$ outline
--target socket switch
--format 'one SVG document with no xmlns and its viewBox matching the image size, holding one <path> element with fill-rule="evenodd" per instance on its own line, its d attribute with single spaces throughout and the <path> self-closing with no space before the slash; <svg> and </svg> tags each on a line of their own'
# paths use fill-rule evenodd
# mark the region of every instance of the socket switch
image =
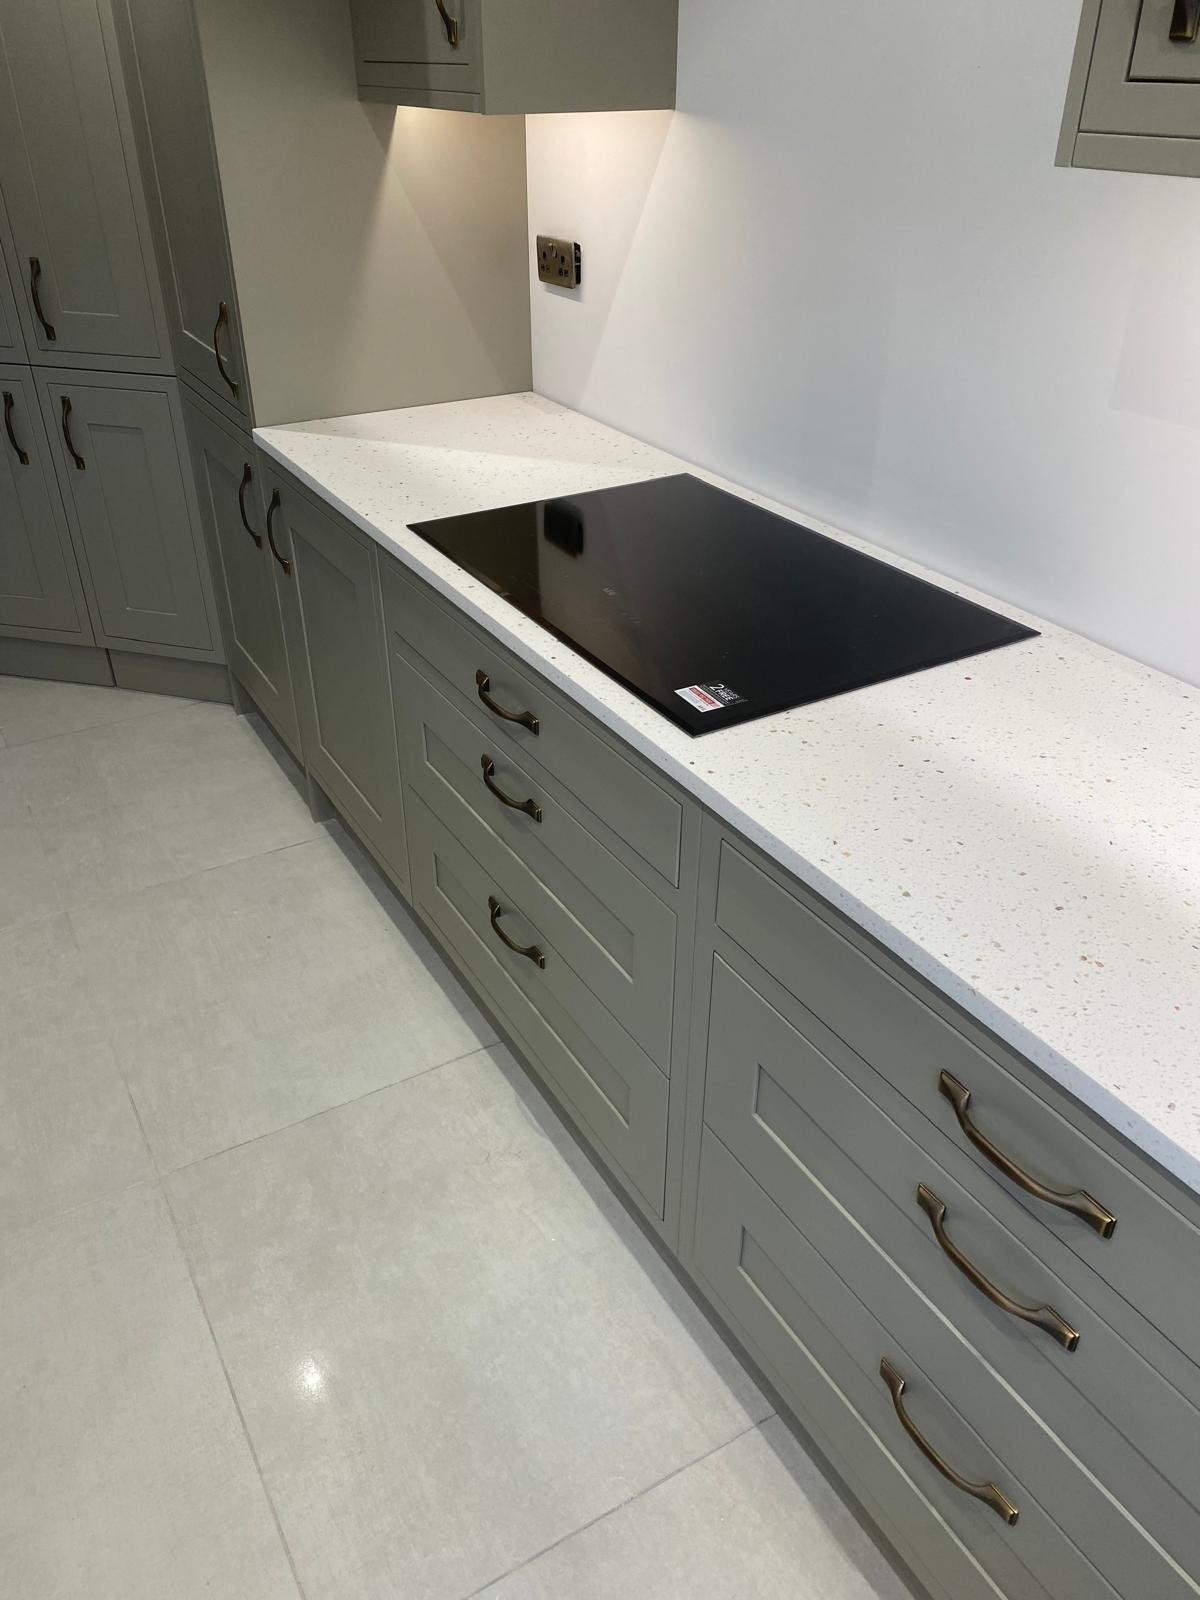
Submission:
<svg viewBox="0 0 1200 1600">
<path fill-rule="evenodd" d="M 541 281 L 562 288 L 572 290 L 579 289 L 581 282 L 581 250 L 578 242 L 540 235 L 537 239 L 538 274 Z"/>
</svg>

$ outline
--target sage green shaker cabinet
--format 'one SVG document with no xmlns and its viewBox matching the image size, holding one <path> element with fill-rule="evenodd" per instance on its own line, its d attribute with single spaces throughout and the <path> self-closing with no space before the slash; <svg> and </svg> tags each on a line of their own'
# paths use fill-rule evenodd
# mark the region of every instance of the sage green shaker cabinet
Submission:
<svg viewBox="0 0 1200 1600">
<path fill-rule="evenodd" d="M 350 0 L 360 98 L 391 103 L 496 114 L 674 108 L 676 88 L 678 0 L 581 0 L 566 6 L 559 0 Z"/>
<path fill-rule="evenodd" d="M 40 383 L 45 421 L 55 445 L 59 482 L 72 519 L 79 553 L 91 581 L 99 643 L 105 647 L 221 661 L 190 464 L 187 458 L 178 386 L 173 379 L 78 371 L 41 374 Z"/>
<path fill-rule="evenodd" d="M 180 373 L 237 422 L 249 421 L 251 410 L 221 186 L 213 137 L 206 78 L 191 0 L 114 0 L 118 35 L 122 49 L 143 173 L 150 194 L 172 341 Z"/>
<path fill-rule="evenodd" d="M 0 358 L 11 361 L 26 361 L 26 351 L 15 297 L 3 257 L 4 252 L 0 250 Z M 3 209 L 0 201 L 0 228 L 3 228 Z"/>
<path fill-rule="evenodd" d="M 148 222 L 108 0 L 0 0 L 0 182 L 10 227 L 9 264 L 14 284 L 20 286 L 25 334 L 31 357 L 40 364 L 166 371 L 169 365 Z"/>
<path fill-rule="evenodd" d="M 0 443 L 0 632 L 88 646 L 94 639 L 55 480 L 54 468 L 30 368 L 21 366 L 0 366 L 0 400 L 3 406 L 4 439 Z"/>
<path fill-rule="evenodd" d="M 407 895 L 409 881 L 407 848 L 385 643 L 377 548 L 371 539 L 323 510 L 289 479 L 267 467 L 261 481 L 267 501 L 265 534 L 272 557 L 292 670 L 304 763 L 310 775 L 373 851 Z"/>
<path fill-rule="evenodd" d="M 206 532 L 230 669 L 295 756 L 300 757 L 299 733 L 279 601 L 273 573 L 275 562 L 265 537 L 265 510 L 257 481 L 258 461 L 250 437 L 231 428 L 211 409 L 185 393 L 184 404 L 202 522 Z"/>
<path fill-rule="evenodd" d="M 1059 164 L 1200 177 L 1200 0 L 1085 0 L 1059 150 Z"/>
</svg>

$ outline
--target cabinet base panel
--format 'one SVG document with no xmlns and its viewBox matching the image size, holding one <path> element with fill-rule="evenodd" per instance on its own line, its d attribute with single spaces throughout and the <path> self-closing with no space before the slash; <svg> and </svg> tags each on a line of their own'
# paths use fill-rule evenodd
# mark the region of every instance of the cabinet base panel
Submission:
<svg viewBox="0 0 1200 1600">
<path fill-rule="evenodd" d="M 115 682 L 108 654 L 104 649 L 17 637 L 2 637 L 0 641 L 0 675 L 18 676 L 111 687 Z"/>
<path fill-rule="evenodd" d="M 224 665 L 128 652 L 109 651 L 112 668 L 112 680 L 119 688 L 229 704 L 232 698 L 228 670 Z"/>
</svg>

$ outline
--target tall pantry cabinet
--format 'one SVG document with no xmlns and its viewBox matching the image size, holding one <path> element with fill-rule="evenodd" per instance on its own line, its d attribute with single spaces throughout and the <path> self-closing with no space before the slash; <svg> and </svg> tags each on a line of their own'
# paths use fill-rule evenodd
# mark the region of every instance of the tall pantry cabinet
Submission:
<svg viewBox="0 0 1200 1600">
<path fill-rule="evenodd" d="M 180 392 L 111 0 L 0 0 L 0 346 L 4 465 L 0 477 L 0 671 L 172 689 L 195 696 L 228 698 L 227 677 L 186 438 Z"/>
</svg>

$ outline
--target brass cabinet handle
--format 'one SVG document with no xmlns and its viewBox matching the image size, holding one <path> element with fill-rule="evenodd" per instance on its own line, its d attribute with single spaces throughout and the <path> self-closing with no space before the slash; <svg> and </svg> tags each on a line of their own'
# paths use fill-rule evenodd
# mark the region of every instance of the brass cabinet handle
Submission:
<svg viewBox="0 0 1200 1600">
<path fill-rule="evenodd" d="M 286 575 L 290 575 L 292 570 L 292 561 L 281 554 L 275 543 L 273 527 L 274 517 L 281 505 L 281 492 L 277 487 L 273 493 L 267 513 L 266 524 L 266 532 L 269 545 L 272 554 Z"/>
<path fill-rule="evenodd" d="M 35 314 L 48 341 L 55 342 L 57 337 L 55 328 L 46 317 L 40 300 L 40 282 L 42 271 L 40 260 L 37 256 L 31 256 L 29 260 L 30 274 L 30 291 Z"/>
<path fill-rule="evenodd" d="M 489 896 L 488 902 L 491 926 L 501 941 L 510 951 L 531 961 L 540 969 L 544 969 L 546 964 L 545 954 L 535 945 L 520 946 L 509 937 L 500 926 L 500 919 L 503 913 L 503 909 L 499 901 L 493 896 Z"/>
<path fill-rule="evenodd" d="M 495 783 L 495 763 L 491 757 L 485 754 L 480 757 L 484 783 L 489 790 L 504 806 L 526 814 L 539 824 L 542 820 L 542 808 L 532 797 L 521 802 L 509 796 Z"/>
<path fill-rule="evenodd" d="M 1181 43 L 1194 43 L 1200 31 L 1200 0 L 1175 0 L 1169 35 L 1170 41 Z"/>
<path fill-rule="evenodd" d="M 487 708 L 503 720 L 525 726 L 533 735 L 538 735 L 540 731 L 539 719 L 529 711 L 513 712 L 500 705 L 490 694 L 490 676 L 482 670 L 477 670 L 475 679 L 478 697 Z"/>
<path fill-rule="evenodd" d="M 70 420 L 72 413 L 72 401 L 64 394 L 61 398 L 61 422 L 63 438 L 77 470 L 81 471 L 86 470 L 86 462 L 74 446 L 70 428 Z"/>
<path fill-rule="evenodd" d="M 922 1182 L 917 1189 L 918 1204 L 930 1220 L 936 1242 L 954 1265 L 984 1296 L 1000 1309 L 1045 1331 L 1069 1352 L 1075 1352 L 1079 1342 L 1079 1334 L 1050 1306 L 1031 1306 L 1013 1299 L 990 1282 L 949 1237 L 944 1226 L 948 1207 Z"/>
<path fill-rule="evenodd" d="M 222 330 L 228 328 L 229 320 L 229 312 L 227 303 L 221 300 L 212 337 L 212 347 L 220 375 L 236 400 L 240 393 L 240 384 L 231 377 L 220 349 L 219 336 Z"/>
<path fill-rule="evenodd" d="M 939 1078 L 939 1092 L 952 1104 L 961 1129 L 973 1145 L 1013 1183 L 1037 1199 L 1077 1216 L 1102 1237 L 1108 1239 L 1112 1237 L 1117 1221 L 1116 1217 L 1084 1190 L 1069 1191 L 1052 1188 L 1029 1175 L 975 1127 L 969 1115 L 972 1092 L 950 1073 L 943 1070 Z"/>
<path fill-rule="evenodd" d="M 458 48 L 460 40 L 458 20 L 449 12 L 444 0 L 434 0 L 445 28 L 448 42 L 452 48 Z"/>
<path fill-rule="evenodd" d="M 880 1363 L 880 1373 L 889 1388 L 896 1414 L 904 1430 L 937 1471 L 962 1492 L 985 1503 L 1010 1527 L 1016 1525 L 1020 1512 L 994 1482 L 977 1483 L 965 1478 L 955 1471 L 924 1437 L 909 1415 L 903 1401 L 906 1390 L 906 1381 L 885 1357 Z"/>
<path fill-rule="evenodd" d="M 261 549 L 263 542 L 262 536 L 254 529 L 248 518 L 245 499 L 246 492 L 253 480 L 252 468 L 248 462 L 244 464 L 244 470 L 238 493 L 238 500 L 240 517 L 244 528 L 254 542 L 257 548 Z"/>
<path fill-rule="evenodd" d="M 29 455 L 19 444 L 13 427 L 12 416 L 15 404 L 15 397 L 10 391 L 3 391 L 4 424 L 8 440 L 21 466 L 28 467 L 30 463 Z"/>
</svg>

